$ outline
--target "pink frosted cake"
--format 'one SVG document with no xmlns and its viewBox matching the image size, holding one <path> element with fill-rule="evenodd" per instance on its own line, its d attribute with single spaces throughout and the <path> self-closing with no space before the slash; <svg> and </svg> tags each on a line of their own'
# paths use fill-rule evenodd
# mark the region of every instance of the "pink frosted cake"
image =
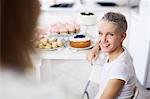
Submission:
<svg viewBox="0 0 150 99">
<path fill-rule="evenodd" d="M 52 24 L 50 27 L 50 32 L 52 33 L 56 33 L 60 35 L 66 35 L 78 33 L 80 30 L 80 26 L 78 24 L 74 23 L 64 23 L 58 22 L 60 23 Z"/>
</svg>

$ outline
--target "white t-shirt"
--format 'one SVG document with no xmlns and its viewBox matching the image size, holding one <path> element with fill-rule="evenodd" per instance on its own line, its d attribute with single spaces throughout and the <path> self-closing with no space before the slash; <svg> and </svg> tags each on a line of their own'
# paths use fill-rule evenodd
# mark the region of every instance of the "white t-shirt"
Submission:
<svg viewBox="0 0 150 99">
<path fill-rule="evenodd" d="M 24 75 L 17 74 L 16 72 L 10 71 L 1 71 L 0 69 L 0 99 L 78 99 L 78 96 L 74 94 L 70 91 L 70 89 L 65 86 L 63 86 L 57 83 L 52 81 L 52 82 L 40 84 L 33 81 L 34 80 L 29 79 Z"/>
<path fill-rule="evenodd" d="M 132 59 L 127 50 L 124 47 L 124 52 L 119 55 L 114 61 L 107 63 L 105 63 L 101 73 L 101 76 L 99 84 L 100 85 L 99 88 L 99 92 L 98 92 L 96 97 L 95 98 L 95 99 L 99 99 L 99 98 L 103 92 L 105 87 L 106 87 L 107 83 L 110 79 L 120 79 L 125 81 L 125 84 L 118 97 L 116 98 L 119 99 L 128 99 L 133 96 L 134 91 L 133 91 L 135 86 L 136 80 L 136 76 L 133 64 Z"/>
</svg>

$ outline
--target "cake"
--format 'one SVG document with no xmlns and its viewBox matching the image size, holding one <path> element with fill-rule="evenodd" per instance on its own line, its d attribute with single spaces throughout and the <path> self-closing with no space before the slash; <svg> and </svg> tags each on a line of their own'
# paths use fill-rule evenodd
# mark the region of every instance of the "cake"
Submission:
<svg viewBox="0 0 150 99">
<path fill-rule="evenodd" d="M 69 38 L 69 43 L 71 47 L 76 48 L 85 48 L 90 46 L 91 45 L 91 41 L 90 38 L 89 38 L 84 35 L 76 35 L 76 36 L 70 39 Z"/>
<path fill-rule="evenodd" d="M 77 23 L 79 23 L 81 25 L 95 25 L 97 20 L 97 18 L 95 14 L 90 12 L 80 12 L 82 13 L 78 14 L 77 19 Z"/>
<path fill-rule="evenodd" d="M 55 33 L 61 35 L 65 35 L 74 34 L 80 32 L 80 26 L 78 24 L 74 23 L 65 23 L 59 22 L 51 25 L 49 30 L 51 33 Z"/>
</svg>

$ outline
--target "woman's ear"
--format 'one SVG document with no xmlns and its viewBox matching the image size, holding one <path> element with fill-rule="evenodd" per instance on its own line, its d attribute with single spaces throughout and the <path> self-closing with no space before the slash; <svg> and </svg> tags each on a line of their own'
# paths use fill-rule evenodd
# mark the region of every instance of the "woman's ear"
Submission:
<svg viewBox="0 0 150 99">
<path fill-rule="evenodd" d="M 122 32 L 121 38 L 122 43 L 126 37 L 126 32 L 125 32 L 123 34 Z"/>
</svg>

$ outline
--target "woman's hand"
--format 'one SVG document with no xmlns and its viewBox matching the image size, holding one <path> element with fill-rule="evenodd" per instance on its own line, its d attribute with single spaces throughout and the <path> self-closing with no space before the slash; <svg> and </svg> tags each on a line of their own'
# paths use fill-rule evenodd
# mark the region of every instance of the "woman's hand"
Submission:
<svg viewBox="0 0 150 99">
<path fill-rule="evenodd" d="M 93 48 L 88 52 L 86 57 L 87 61 L 91 63 L 91 64 L 96 61 L 99 56 L 100 50 L 98 42 L 94 48 Z"/>
</svg>

